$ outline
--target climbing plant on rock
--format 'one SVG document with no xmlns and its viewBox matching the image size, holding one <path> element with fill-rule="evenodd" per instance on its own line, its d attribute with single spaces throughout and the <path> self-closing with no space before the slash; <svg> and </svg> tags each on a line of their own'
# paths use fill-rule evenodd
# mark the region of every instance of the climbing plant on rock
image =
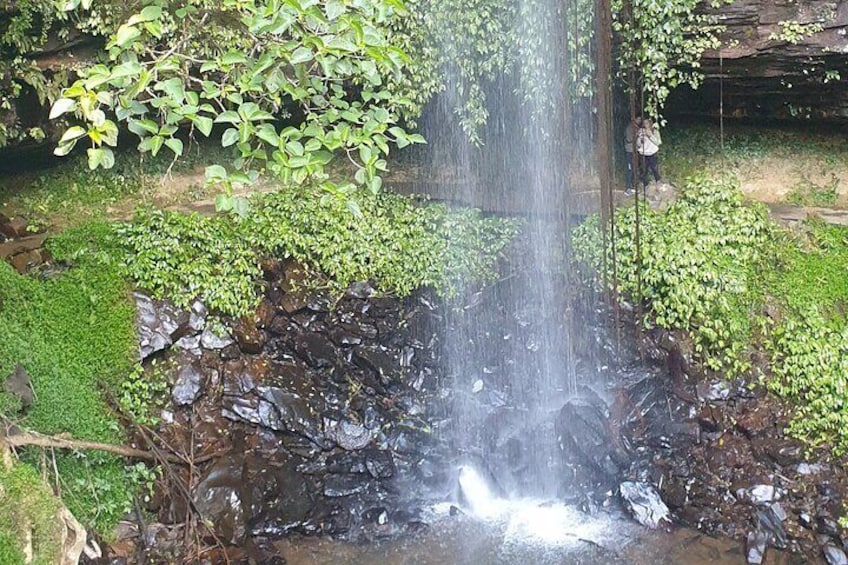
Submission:
<svg viewBox="0 0 848 565">
<path fill-rule="evenodd" d="M 404 72 L 409 57 L 390 41 L 387 31 L 393 19 L 406 13 L 400 0 L 226 0 L 214 3 L 208 0 L 148 2 L 118 27 L 106 46 L 110 61 L 80 69 L 80 77 L 52 107 L 52 118 L 73 112 L 83 122 L 66 130 L 54 152 L 66 156 L 79 142 L 87 142 L 90 168 L 109 167 L 115 162 L 112 150 L 118 143 L 118 123 L 123 122 L 139 139 L 139 150 L 155 155 L 163 149 L 182 156 L 186 137 L 197 135 L 218 137 L 223 146 L 234 148 L 232 164 L 208 168 L 206 176 L 227 186 L 254 181 L 263 170 L 278 176 L 288 183 L 322 182 L 330 190 L 348 191 L 353 185 L 337 186 L 329 183 L 325 167 L 338 155 L 343 155 L 356 166 L 355 183 L 378 191 L 390 145 L 403 146 L 424 140 L 398 126 L 399 111 L 408 103 L 388 87 L 390 77 Z M 279 121 L 295 112 L 298 116 L 297 125 L 281 126 Z M 81 0 L 71 0 L 68 7 L 74 9 Z"/>
<path fill-rule="evenodd" d="M 612 0 L 613 28 L 618 38 L 618 60 L 620 75 L 630 89 L 636 91 L 640 98 L 644 93 L 644 109 L 650 116 L 661 120 L 663 107 L 670 91 L 680 85 L 687 84 L 694 88 L 699 86 L 702 76 L 698 71 L 701 56 L 706 50 L 719 48 L 720 43 L 718 35 L 721 29 L 711 16 L 697 12 L 703 0 Z M 721 4 L 721 0 L 710 0 L 710 6 L 717 7 Z M 635 74 L 637 84 L 629 84 L 630 77 Z"/>
</svg>

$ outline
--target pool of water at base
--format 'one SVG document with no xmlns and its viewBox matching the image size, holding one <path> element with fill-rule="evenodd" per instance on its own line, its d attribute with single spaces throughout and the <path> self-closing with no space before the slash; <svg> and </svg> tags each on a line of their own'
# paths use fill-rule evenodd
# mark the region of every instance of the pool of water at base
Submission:
<svg viewBox="0 0 848 565">
<path fill-rule="evenodd" d="M 582 565 L 660 565 L 670 564 L 693 565 L 746 565 L 744 544 L 730 539 L 711 537 L 690 529 L 669 527 L 665 529 L 651 530 L 642 527 L 620 514 L 601 511 L 589 516 L 563 505 L 541 506 L 524 516 L 517 513 L 506 519 L 483 520 L 466 515 L 448 516 L 431 521 L 428 528 L 404 538 L 357 544 L 324 538 L 294 537 L 279 542 L 278 546 L 289 565 Z M 765 555 L 764 565 L 801 565 L 810 561 L 771 549 Z"/>
</svg>

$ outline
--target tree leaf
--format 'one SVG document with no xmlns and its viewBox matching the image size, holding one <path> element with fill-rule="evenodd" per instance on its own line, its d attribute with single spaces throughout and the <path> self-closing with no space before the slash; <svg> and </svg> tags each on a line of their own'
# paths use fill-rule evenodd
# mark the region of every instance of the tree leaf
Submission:
<svg viewBox="0 0 848 565">
<path fill-rule="evenodd" d="M 76 111 L 77 105 L 77 101 L 67 98 L 60 98 L 52 105 L 49 116 L 49 119 L 55 119 L 68 112 Z"/>
<path fill-rule="evenodd" d="M 314 56 L 312 51 L 308 47 L 300 46 L 293 52 L 290 58 L 291 64 L 299 64 L 307 62 L 313 59 Z"/>
<path fill-rule="evenodd" d="M 228 147 L 238 142 L 239 140 L 239 131 L 235 128 L 229 128 L 223 133 L 221 142 L 223 147 Z"/>
<path fill-rule="evenodd" d="M 325 12 L 329 20 L 332 21 L 339 17 L 339 16 L 345 12 L 345 7 L 344 3 L 340 0 L 327 0 L 325 7 Z"/>
<path fill-rule="evenodd" d="M 116 46 L 122 48 L 127 46 L 141 36 L 141 33 L 139 29 L 133 26 L 124 24 L 120 27 L 110 43 L 106 46 L 109 48 Z"/>
<path fill-rule="evenodd" d="M 197 116 L 192 120 L 197 128 L 204 136 L 209 137 L 213 128 L 213 119 L 205 116 Z"/>
<path fill-rule="evenodd" d="M 79 126 L 73 126 L 64 133 L 59 141 L 59 145 L 66 143 L 77 140 L 82 137 L 86 135 L 87 131 L 83 127 Z"/>
<path fill-rule="evenodd" d="M 61 143 L 54 149 L 53 154 L 60 157 L 65 156 L 71 152 L 75 146 L 77 142 L 76 140 L 69 142 L 65 143 Z"/>
<path fill-rule="evenodd" d="M 176 156 L 182 156 L 183 152 L 183 143 L 180 139 L 176 138 L 170 138 L 165 141 L 165 145 L 173 151 Z"/>
<path fill-rule="evenodd" d="M 226 170 L 223 166 L 219 165 L 211 165 L 205 168 L 205 177 L 207 181 L 217 181 L 224 180 L 228 178 L 228 174 Z"/>
<path fill-rule="evenodd" d="M 157 135 L 150 138 L 151 148 L 151 155 L 156 156 L 157 155 L 164 143 L 164 137 Z"/>
<path fill-rule="evenodd" d="M 216 123 L 229 123 L 236 124 L 241 122 L 241 118 L 237 112 L 230 110 L 226 110 L 228 111 L 223 112 L 216 117 L 214 121 Z"/>
</svg>

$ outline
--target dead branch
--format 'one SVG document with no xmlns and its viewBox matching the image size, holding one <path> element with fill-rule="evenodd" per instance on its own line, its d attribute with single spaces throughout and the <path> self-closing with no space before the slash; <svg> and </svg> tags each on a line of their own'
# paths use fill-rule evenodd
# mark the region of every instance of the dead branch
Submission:
<svg viewBox="0 0 848 565">
<path fill-rule="evenodd" d="M 161 453 L 155 453 L 125 446 L 82 440 L 77 440 L 54 436 L 45 435 L 30 431 L 18 431 L 17 433 L 6 435 L 4 439 L 8 447 L 21 447 L 30 446 L 48 448 L 68 449 L 77 451 L 86 450 L 102 451 L 130 458 L 156 462 L 163 459 L 170 463 L 181 464 L 187 464 L 185 459 L 171 454 Z M 194 464 L 200 463 L 216 457 L 221 454 L 214 453 L 195 459 Z"/>
</svg>

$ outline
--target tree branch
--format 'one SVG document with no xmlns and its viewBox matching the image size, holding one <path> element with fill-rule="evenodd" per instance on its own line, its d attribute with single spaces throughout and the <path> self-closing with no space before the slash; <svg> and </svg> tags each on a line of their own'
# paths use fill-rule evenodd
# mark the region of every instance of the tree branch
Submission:
<svg viewBox="0 0 848 565">
<path fill-rule="evenodd" d="M 106 452 L 130 458 L 156 462 L 162 457 L 169 462 L 183 465 L 190 464 L 185 459 L 171 454 L 161 454 L 157 455 L 152 452 L 133 448 L 127 446 L 80 440 L 75 440 L 61 437 L 49 436 L 29 431 L 22 431 L 4 436 L 5 442 L 10 447 L 19 447 L 32 446 L 39 447 L 77 450 L 94 450 Z M 214 453 L 196 459 L 192 464 L 197 464 L 217 457 L 221 453 Z"/>
</svg>

